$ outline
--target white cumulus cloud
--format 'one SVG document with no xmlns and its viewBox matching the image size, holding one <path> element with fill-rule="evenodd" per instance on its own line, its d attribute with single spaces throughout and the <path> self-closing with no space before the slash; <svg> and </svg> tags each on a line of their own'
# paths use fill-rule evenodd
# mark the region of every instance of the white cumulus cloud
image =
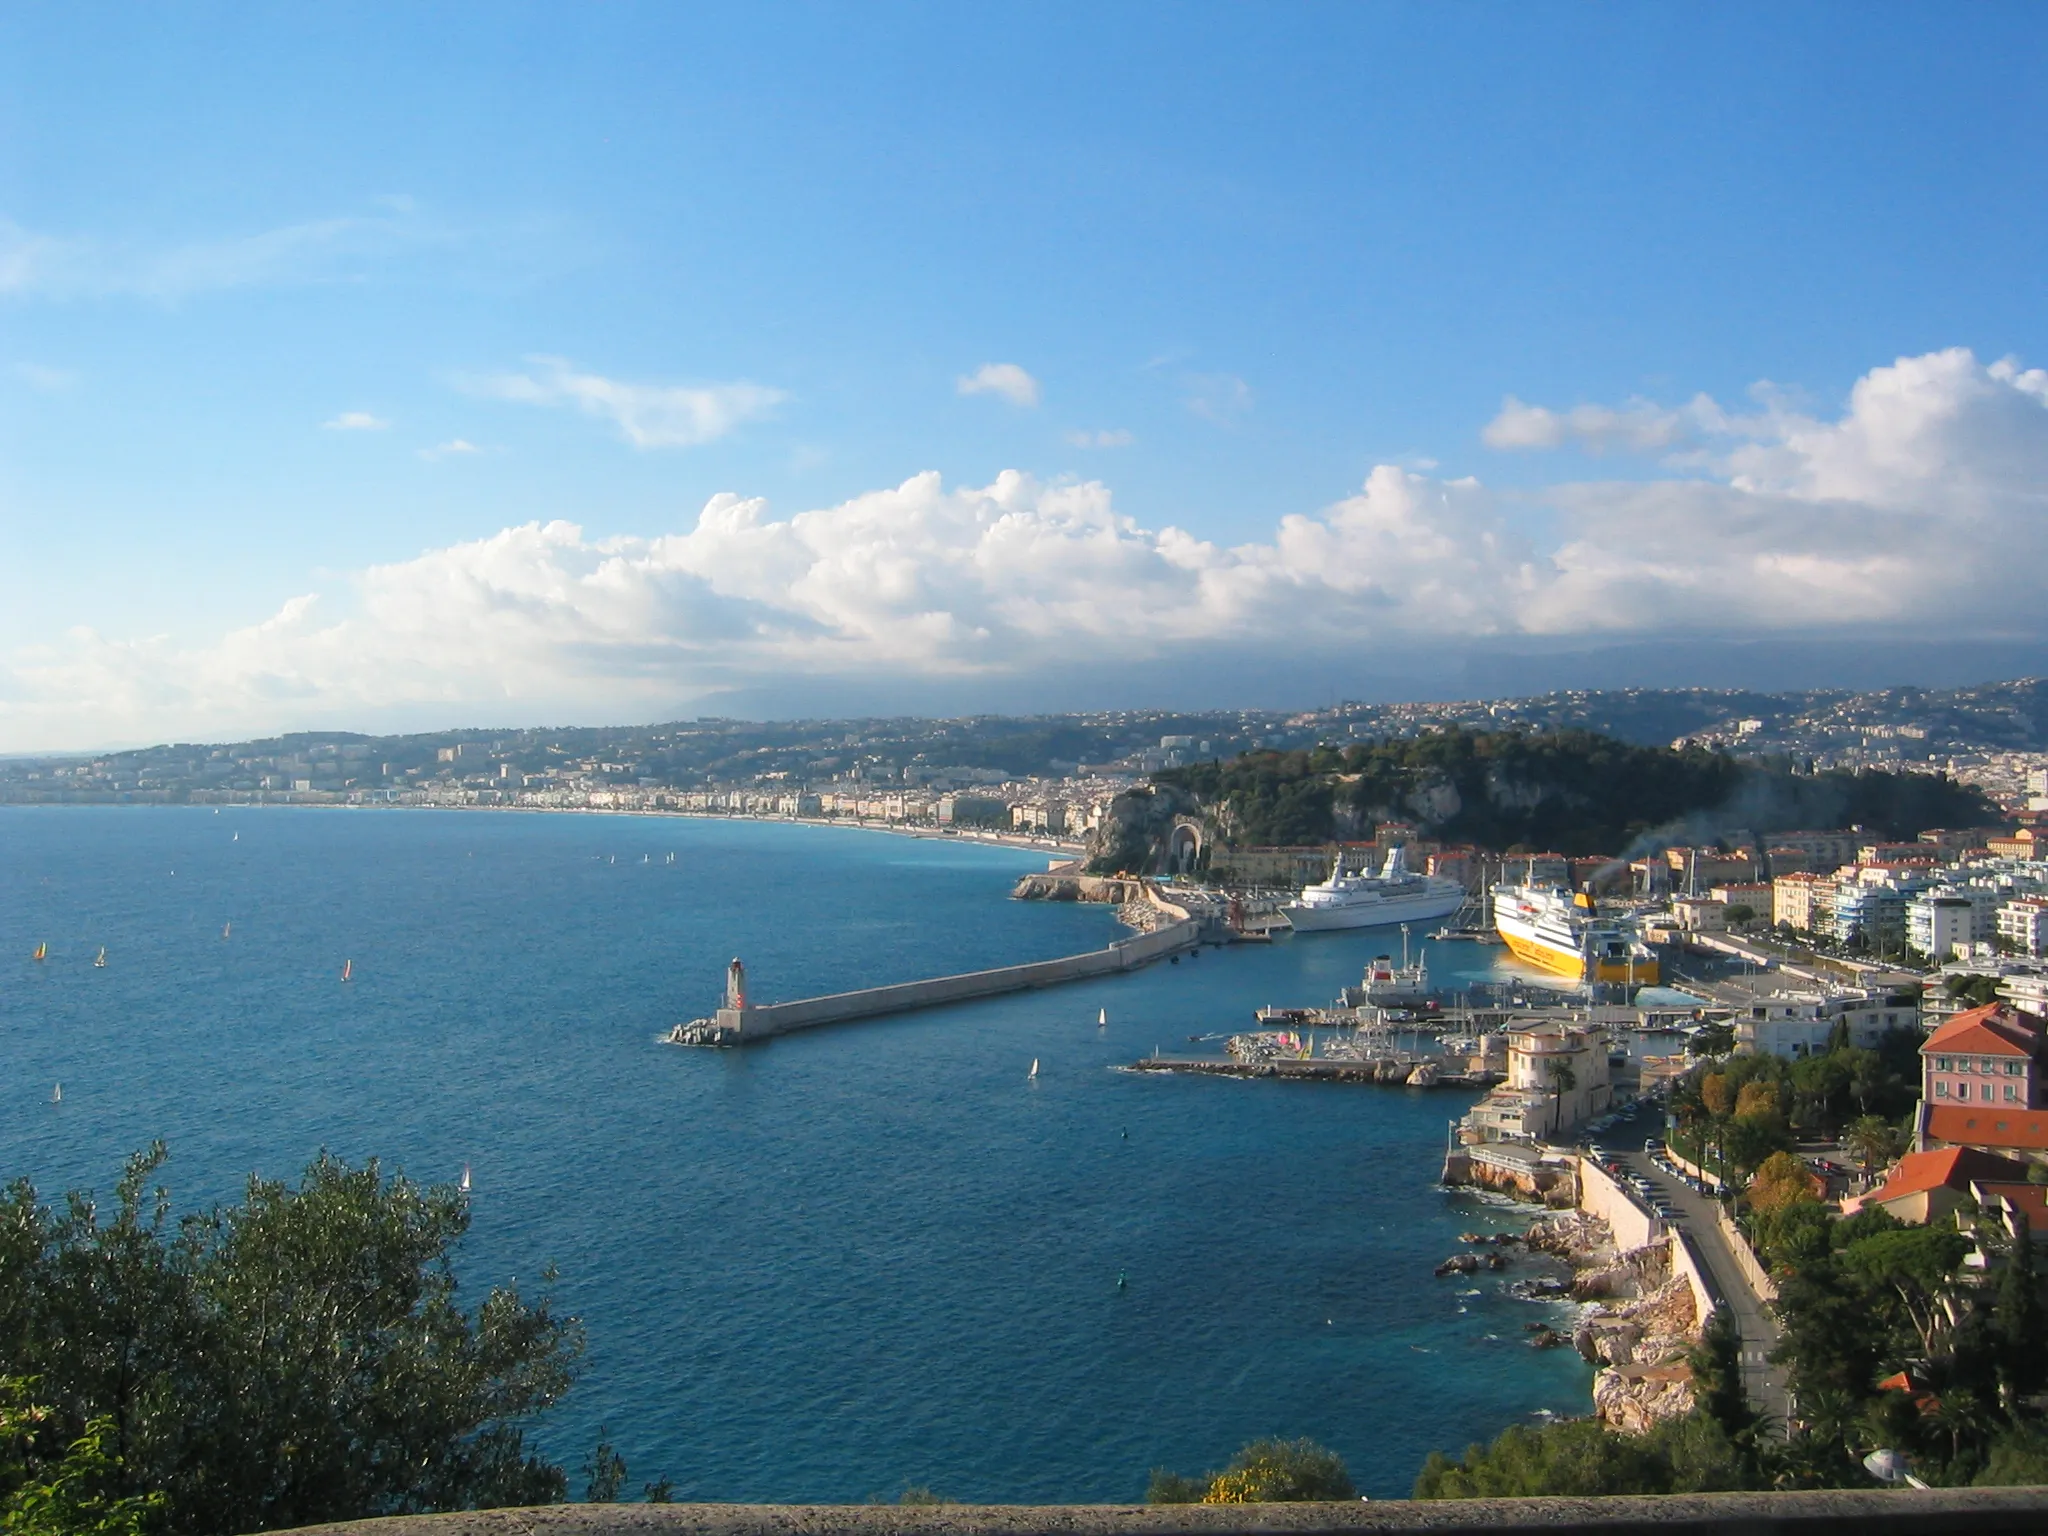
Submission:
<svg viewBox="0 0 2048 1536">
<path fill-rule="evenodd" d="M 462 381 L 471 392 L 488 397 L 537 405 L 571 407 L 612 422 L 627 442 L 640 449 L 697 446 L 716 441 L 788 399 L 784 391 L 747 382 L 731 382 L 692 386 L 632 383 L 578 370 L 564 359 L 544 356 L 529 359 L 532 371 L 494 374 Z"/>
<path fill-rule="evenodd" d="M 1206 657 L 1267 647 L 1284 657 L 1369 656 L 1377 645 L 1458 644 L 1475 637 L 1865 632 L 2047 635 L 2031 577 L 2048 559 L 2048 374 L 1954 350 L 1898 359 L 1863 376 L 1836 413 L 1801 412 L 1772 397 L 1744 416 L 1688 405 L 1692 427 L 1667 477 L 1585 481 L 1510 494 L 1422 469 L 1379 465 L 1354 494 L 1226 543 L 1129 516 L 1102 482 L 1050 483 L 1009 471 L 982 485 L 948 485 L 935 473 L 785 516 L 759 499 L 721 493 L 671 531 L 598 539 L 570 521 L 535 522 L 361 571 L 347 586 L 294 597 L 263 623 L 188 645 L 75 632 L 0 660 L 0 746 L 145 736 L 192 737 L 381 718 L 400 708 L 508 719 L 647 717 L 769 679 L 1019 679 L 1102 663 L 1202 666 Z"/>
<path fill-rule="evenodd" d="M 345 411 L 322 423 L 323 429 L 338 431 L 379 431 L 388 429 L 392 422 L 365 411 Z"/>
<path fill-rule="evenodd" d="M 1030 408 L 1039 405 L 1040 387 L 1038 380 L 1020 366 L 1013 363 L 991 363 L 984 365 L 973 374 L 963 376 L 956 380 L 956 390 L 960 395 L 995 394 L 1020 407 Z"/>
</svg>

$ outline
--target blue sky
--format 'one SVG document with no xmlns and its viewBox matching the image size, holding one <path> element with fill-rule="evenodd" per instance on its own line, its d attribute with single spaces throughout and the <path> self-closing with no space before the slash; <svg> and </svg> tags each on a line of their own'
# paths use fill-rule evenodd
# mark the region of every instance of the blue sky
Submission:
<svg viewBox="0 0 2048 1536">
<path fill-rule="evenodd" d="M 2036 7 L 901 7 L 13 7 L 0 20 L 0 750 L 317 725 L 642 718 L 857 698 L 904 708 L 1115 702 L 1098 669 L 1118 657 L 1134 704 L 1193 686 L 1221 649 L 1312 656 L 1321 690 L 1400 692 L 1417 655 L 1664 639 L 1916 638 L 1928 601 L 2005 640 L 2035 620 L 1979 602 L 2034 545 L 2048 445 L 2041 256 L 2048 196 L 2036 125 L 2048 22 Z M 1949 587 L 1916 592 L 1930 559 L 1982 546 Z M 699 514 L 721 494 L 746 508 L 712 529 Z"/>
</svg>

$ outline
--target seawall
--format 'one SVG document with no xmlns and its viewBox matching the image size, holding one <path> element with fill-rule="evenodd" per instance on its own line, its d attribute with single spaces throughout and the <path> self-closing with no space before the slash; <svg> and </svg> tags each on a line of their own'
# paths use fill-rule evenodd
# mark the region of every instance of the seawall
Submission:
<svg viewBox="0 0 2048 1536">
<path fill-rule="evenodd" d="M 681 1043 L 743 1043 L 812 1028 L 1117 974 L 1193 948 L 1201 941 L 1202 924 L 1184 918 L 1093 951 L 1053 959 L 784 1002 L 719 1009 L 708 1024 L 719 1039 L 683 1040 L 684 1025 L 672 1038 Z"/>
</svg>

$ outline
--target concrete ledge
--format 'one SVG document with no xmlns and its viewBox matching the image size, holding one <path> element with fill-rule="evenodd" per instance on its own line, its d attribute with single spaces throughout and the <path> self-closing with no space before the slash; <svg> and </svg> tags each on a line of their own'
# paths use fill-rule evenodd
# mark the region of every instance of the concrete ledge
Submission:
<svg viewBox="0 0 2048 1536">
<path fill-rule="evenodd" d="M 1365 1536 L 1381 1532 L 1429 1532 L 1441 1536 L 1505 1532 L 1591 1532 L 1606 1536 L 1949 1536 L 2037 1536 L 2048 1529 L 2048 1487 L 2021 1488 L 1733 1493 L 1637 1497 L 1202 1506 L 941 1506 L 937 1507 L 697 1504 L 568 1505 L 381 1519 L 306 1528 L 333 1536 L 900 1536 L 1232 1536 L 1237 1533 L 1271 1533 L 1275 1536 Z"/>
</svg>

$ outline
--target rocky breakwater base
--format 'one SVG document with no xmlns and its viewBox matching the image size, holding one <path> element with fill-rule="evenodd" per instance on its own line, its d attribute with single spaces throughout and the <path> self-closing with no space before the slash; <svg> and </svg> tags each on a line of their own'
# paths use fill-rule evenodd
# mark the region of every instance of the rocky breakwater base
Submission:
<svg viewBox="0 0 2048 1536">
<path fill-rule="evenodd" d="M 1144 899 L 1144 883 L 1136 878 L 1041 873 L 1022 876 L 1011 892 L 1013 899 L 1023 900 L 1094 903 L 1121 905 Z"/>
<path fill-rule="evenodd" d="M 1570 1340 L 1588 1362 L 1598 1367 L 1592 1394 L 1596 1417 L 1615 1430 L 1640 1434 L 1659 1421 L 1682 1417 L 1695 1405 L 1689 1356 L 1703 1327 L 1692 1286 L 1673 1266 L 1671 1242 L 1663 1239 L 1629 1251 L 1618 1251 L 1607 1222 L 1576 1211 L 1543 1218 L 1530 1228 L 1525 1240 L 1531 1249 L 1560 1256 L 1573 1270 L 1568 1296 L 1587 1305 Z"/>
<path fill-rule="evenodd" d="M 1434 1271 L 1439 1278 L 1511 1270 L 1543 1255 L 1565 1264 L 1569 1279 L 1550 1274 L 1519 1277 L 1510 1282 L 1511 1292 L 1530 1301 L 1581 1303 L 1582 1311 L 1570 1331 L 1540 1322 L 1527 1325 L 1528 1345 L 1537 1348 L 1574 1347 L 1596 1370 L 1592 1394 L 1595 1418 L 1610 1428 L 1627 1433 L 1644 1433 L 1655 1423 L 1684 1416 L 1695 1405 L 1689 1357 L 1701 1328 L 1693 1288 L 1673 1267 L 1670 1243 L 1661 1241 L 1634 1250 L 1618 1252 L 1608 1222 L 1575 1210 L 1542 1216 L 1521 1233 L 1461 1233 L 1467 1248 L 1446 1258 Z"/>
</svg>

